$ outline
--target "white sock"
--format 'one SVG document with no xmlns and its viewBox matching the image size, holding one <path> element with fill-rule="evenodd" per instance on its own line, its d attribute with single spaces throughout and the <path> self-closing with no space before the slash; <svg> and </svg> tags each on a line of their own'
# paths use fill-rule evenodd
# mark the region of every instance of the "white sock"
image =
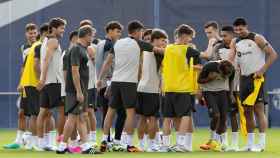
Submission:
<svg viewBox="0 0 280 158">
<path fill-rule="evenodd" d="M 247 138 L 247 144 L 249 148 L 253 148 L 254 146 L 255 137 L 255 133 L 248 133 Z"/>
<path fill-rule="evenodd" d="M 156 139 L 148 139 L 148 148 L 151 149 L 154 147 L 156 141 L 154 140 Z"/>
<path fill-rule="evenodd" d="M 45 143 L 44 138 L 42 138 L 38 137 L 38 147 L 40 148 L 44 148 L 45 147 Z"/>
<path fill-rule="evenodd" d="M 266 142 L 266 134 L 264 133 L 259 133 L 259 144 L 263 147 L 265 148 Z"/>
<path fill-rule="evenodd" d="M 127 145 L 132 146 L 133 144 L 133 135 L 130 135 L 128 133 L 126 139 L 127 137 L 127 144 L 126 142 Z"/>
<path fill-rule="evenodd" d="M 238 147 L 239 139 L 239 132 L 232 132 L 232 144 L 230 144 L 234 147 Z"/>
<path fill-rule="evenodd" d="M 145 144 L 145 139 L 144 136 L 142 140 L 141 138 L 139 141 L 139 146 L 142 148 L 144 148 Z"/>
<path fill-rule="evenodd" d="M 210 139 L 213 140 L 219 140 L 217 139 L 217 135 L 216 131 L 212 131 L 211 129 L 210 135 Z"/>
<path fill-rule="evenodd" d="M 185 143 L 185 147 L 187 150 L 192 151 L 192 133 L 186 133 Z"/>
<path fill-rule="evenodd" d="M 163 135 L 163 141 L 162 139 L 163 143 L 163 146 L 168 147 L 170 146 L 170 135 Z"/>
<path fill-rule="evenodd" d="M 22 144 L 23 137 L 24 131 L 18 130 L 17 129 L 17 134 L 16 138 L 15 143 L 20 144 Z"/>
<path fill-rule="evenodd" d="M 178 135 L 177 139 L 179 139 L 175 141 L 179 144 L 176 145 L 184 146 L 185 144 L 185 139 L 186 141 L 185 137 L 186 139 L 185 134 L 178 134 Z"/>
<path fill-rule="evenodd" d="M 38 144 L 38 137 L 37 136 L 33 136 L 32 134 L 31 139 L 31 145 L 33 146 L 37 146 Z"/>
<path fill-rule="evenodd" d="M 179 136 L 177 131 L 175 132 L 176 140 L 176 144 L 180 144 L 178 143 L 179 137 L 178 139 Z"/>
<path fill-rule="evenodd" d="M 67 148 L 67 144 L 63 142 L 60 142 L 58 146 L 58 151 L 63 151 Z"/>
<path fill-rule="evenodd" d="M 126 144 L 127 140 L 127 133 L 126 132 L 122 132 L 121 139 L 121 144 Z"/>
<path fill-rule="evenodd" d="M 102 141 L 106 141 L 107 143 L 108 139 L 108 135 L 103 134 Z"/>
<path fill-rule="evenodd" d="M 121 141 L 119 140 L 114 139 L 113 142 L 116 144 L 121 144 Z"/>
<path fill-rule="evenodd" d="M 90 139 L 89 140 L 93 142 L 96 142 L 96 131 L 90 131 Z"/>
<path fill-rule="evenodd" d="M 56 131 L 50 131 L 48 137 L 49 138 L 48 141 L 48 145 L 51 146 L 55 146 L 56 144 Z"/>
<path fill-rule="evenodd" d="M 226 133 L 222 133 L 220 136 L 221 144 L 224 146 L 228 146 L 228 144 L 227 133 L 225 132 Z"/>
<path fill-rule="evenodd" d="M 44 142 L 44 146 L 48 145 L 49 143 L 49 133 L 45 133 L 43 137 Z"/>
<path fill-rule="evenodd" d="M 32 142 L 32 138 L 30 137 L 32 137 L 32 133 L 30 132 L 25 132 L 26 145 L 29 146 L 30 146 Z"/>
<path fill-rule="evenodd" d="M 156 132 L 155 140 L 157 144 L 161 144 L 161 140 L 162 142 L 161 137 L 161 132 Z"/>
<path fill-rule="evenodd" d="M 79 141 L 80 140 L 80 136 L 78 132 L 76 139 L 77 140 Z"/>
<path fill-rule="evenodd" d="M 85 144 L 81 144 L 80 146 L 83 152 L 84 151 L 88 150 L 91 146 L 89 143 L 83 143 Z"/>
<path fill-rule="evenodd" d="M 145 133 L 143 138 L 145 142 L 146 141 L 148 140 L 148 135 L 146 134 Z"/>
</svg>

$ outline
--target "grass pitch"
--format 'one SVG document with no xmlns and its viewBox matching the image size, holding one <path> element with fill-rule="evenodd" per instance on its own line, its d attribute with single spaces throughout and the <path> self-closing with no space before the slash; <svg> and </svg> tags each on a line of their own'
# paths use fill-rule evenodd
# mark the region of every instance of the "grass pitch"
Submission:
<svg viewBox="0 0 280 158">
<path fill-rule="evenodd" d="M 196 129 L 193 139 L 193 145 L 194 151 L 190 153 L 119 153 L 115 152 L 107 153 L 100 155 L 90 155 L 72 154 L 58 155 L 53 152 L 43 152 L 27 151 L 23 149 L 17 150 L 7 150 L 3 149 L 3 145 L 10 143 L 14 140 L 16 134 L 16 130 L 8 130 L 0 129 L 0 158 L 84 158 L 88 157 L 105 158 L 119 158 L 117 157 L 126 158 L 184 158 L 243 158 L 280 158 L 280 128 L 274 128 L 267 131 L 267 146 L 266 151 L 261 153 L 243 152 L 207 152 L 199 150 L 199 145 L 205 142 L 208 138 L 209 134 L 207 129 Z M 244 146 L 244 138 L 240 137 L 240 147 Z M 98 138 L 101 138 L 101 133 L 102 132 L 98 131 Z M 137 140 L 135 136 L 135 143 L 137 143 Z M 229 133 L 229 142 L 231 139 Z M 173 135 L 173 143 L 175 138 Z"/>
</svg>

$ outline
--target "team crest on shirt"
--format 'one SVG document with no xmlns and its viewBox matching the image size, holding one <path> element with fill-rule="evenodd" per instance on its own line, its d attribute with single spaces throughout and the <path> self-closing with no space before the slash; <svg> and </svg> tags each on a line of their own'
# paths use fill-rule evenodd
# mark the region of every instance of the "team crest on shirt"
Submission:
<svg viewBox="0 0 280 158">
<path fill-rule="evenodd" d="M 238 57 L 241 57 L 241 52 L 238 51 L 237 54 Z"/>
</svg>

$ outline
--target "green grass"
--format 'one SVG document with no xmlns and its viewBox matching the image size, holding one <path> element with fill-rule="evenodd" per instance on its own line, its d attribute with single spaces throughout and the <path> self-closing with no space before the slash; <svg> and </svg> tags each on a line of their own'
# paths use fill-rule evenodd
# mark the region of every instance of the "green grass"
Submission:
<svg viewBox="0 0 280 158">
<path fill-rule="evenodd" d="M 269 129 L 267 133 L 267 148 L 265 152 L 259 153 L 235 152 L 217 153 L 219 152 L 204 152 L 199 150 L 199 145 L 207 140 L 209 135 L 207 129 L 197 129 L 194 135 L 193 142 L 194 152 L 190 153 L 106 153 L 102 155 L 94 155 L 94 157 L 101 158 L 116 158 L 120 157 L 125 158 L 160 158 L 164 157 L 169 158 L 178 158 L 182 157 L 187 158 L 185 157 L 192 158 L 250 158 L 280 158 L 280 128 L 275 128 L 273 129 Z M 40 152 L 21 150 L 6 150 L 1 147 L 5 144 L 10 143 L 13 141 L 16 134 L 15 130 L 6 130 L 0 129 L 0 158 L 77 158 L 92 157 L 93 155 L 68 154 L 62 155 L 57 155 L 52 152 Z M 241 139 L 241 146 L 245 145 L 244 144 L 243 138 L 239 138 Z M 98 131 L 99 139 L 101 133 Z"/>
</svg>

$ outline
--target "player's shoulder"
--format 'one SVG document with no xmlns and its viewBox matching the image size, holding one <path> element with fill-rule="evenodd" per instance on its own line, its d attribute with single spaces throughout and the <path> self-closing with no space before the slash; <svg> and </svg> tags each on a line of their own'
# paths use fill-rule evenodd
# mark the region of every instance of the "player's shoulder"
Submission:
<svg viewBox="0 0 280 158">
<path fill-rule="evenodd" d="M 59 44 L 59 42 L 57 38 L 51 36 L 49 37 L 48 38 L 47 45 L 49 45 L 58 46 Z"/>
<path fill-rule="evenodd" d="M 217 47 L 223 44 L 223 41 L 221 40 L 216 40 L 213 44 L 212 46 L 215 47 Z"/>
<path fill-rule="evenodd" d="M 27 43 L 25 43 L 20 46 L 21 51 L 23 51 L 31 47 L 31 45 Z"/>
</svg>

